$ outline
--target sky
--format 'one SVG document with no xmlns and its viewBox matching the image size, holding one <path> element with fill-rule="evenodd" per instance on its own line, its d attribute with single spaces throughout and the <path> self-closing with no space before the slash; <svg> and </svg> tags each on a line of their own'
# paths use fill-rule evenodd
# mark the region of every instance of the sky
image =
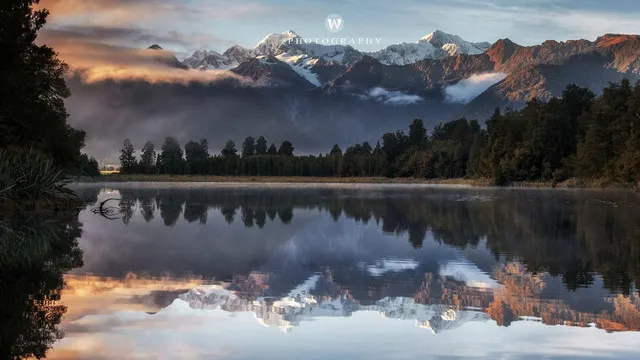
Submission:
<svg viewBox="0 0 640 360">
<path fill-rule="evenodd" d="M 41 6 L 51 10 L 51 15 L 46 30 L 50 38 L 79 38 L 112 45 L 132 47 L 146 47 L 154 43 L 174 52 L 181 58 L 198 49 L 223 50 L 235 44 L 253 48 L 266 34 L 292 30 L 304 37 L 321 37 L 334 36 L 324 27 L 324 21 L 329 14 L 339 14 L 344 20 L 344 29 L 339 33 L 341 37 L 364 37 L 381 38 L 380 44 L 358 46 L 359 50 L 373 51 L 394 43 L 413 42 L 437 29 L 458 35 L 469 41 L 495 41 L 502 38 L 508 38 L 522 45 L 534 45 L 549 39 L 562 40 L 585 38 L 592 40 L 605 33 L 640 33 L 640 1 L 634 0 L 402 0 L 395 1 L 377 0 L 337 0 L 333 1 L 289 0 L 238 1 L 220 0 L 41 0 Z"/>
</svg>

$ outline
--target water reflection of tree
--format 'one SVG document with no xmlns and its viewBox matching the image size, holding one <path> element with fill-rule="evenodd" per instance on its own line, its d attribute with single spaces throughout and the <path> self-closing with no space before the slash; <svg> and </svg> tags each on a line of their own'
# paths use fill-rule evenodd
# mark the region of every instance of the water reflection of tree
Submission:
<svg viewBox="0 0 640 360">
<path fill-rule="evenodd" d="M 420 248 L 428 234 L 436 241 L 461 248 L 483 244 L 498 258 L 521 261 L 532 272 L 546 272 L 562 277 L 567 288 L 574 289 L 590 285 L 593 281 L 594 272 L 602 274 L 607 288 L 617 291 L 628 292 L 631 285 L 640 286 L 640 218 L 636 205 L 631 208 L 624 208 L 629 204 L 638 202 L 637 195 L 572 192 L 519 191 L 499 190 L 463 190 L 425 189 L 400 193 L 387 190 L 378 190 L 363 194 L 357 190 L 339 189 L 173 189 L 169 190 L 138 189 L 120 191 L 125 199 L 129 193 L 143 204 L 152 196 L 156 197 L 160 215 L 166 225 L 173 226 L 177 221 L 184 205 L 186 221 L 206 222 L 208 210 L 218 210 L 227 222 L 232 223 L 239 213 L 243 225 L 262 227 L 278 218 L 281 223 L 288 224 L 294 220 L 295 210 L 315 209 L 328 213 L 333 220 L 338 221 L 343 217 L 366 223 L 373 218 L 385 233 L 406 234 L 413 247 Z M 600 197 L 606 198 L 607 202 L 595 202 Z"/>
<path fill-rule="evenodd" d="M 165 193 L 158 193 L 156 197 L 157 202 L 161 217 L 163 219 L 165 226 L 173 227 L 177 222 L 179 218 L 182 211 L 183 198 L 180 194 L 173 191 L 169 191 Z"/>
<path fill-rule="evenodd" d="M 156 202 L 155 198 L 156 194 L 147 192 L 145 192 L 139 195 L 138 199 L 140 203 L 140 212 L 145 222 L 149 222 L 154 219 L 154 214 L 156 210 Z"/>
<path fill-rule="evenodd" d="M 63 334 L 57 328 L 67 308 L 60 303 L 60 293 L 64 285 L 63 274 L 71 269 L 82 266 L 82 254 L 77 245 L 77 240 L 81 231 L 76 215 L 63 215 L 59 213 L 54 216 L 18 216 L 3 220 L 0 230 L 0 319 L 0 359 L 23 358 L 43 358 L 48 350 Z"/>
</svg>

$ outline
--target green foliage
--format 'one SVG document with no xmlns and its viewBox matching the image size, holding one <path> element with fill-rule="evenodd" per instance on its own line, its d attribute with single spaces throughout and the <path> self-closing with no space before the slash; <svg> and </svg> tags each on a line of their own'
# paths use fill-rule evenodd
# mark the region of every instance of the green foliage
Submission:
<svg viewBox="0 0 640 360">
<path fill-rule="evenodd" d="M 572 85 L 568 86 L 561 97 L 552 99 L 546 103 L 535 100 L 530 101 L 521 111 L 506 111 L 503 115 L 498 112 L 487 121 L 488 142 L 481 158 L 474 161 L 491 170 L 489 174 L 497 184 L 506 184 L 513 181 L 548 180 L 559 181 L 572 177 L 599 179 L 622 183 L 637 183 L 640 176 L 639 146 L 640 110 L 640 83 L 634 87 L 625 79 L 621 84 L 610 84 L 597 99 L 591 91 Z M 471 176 L 487 176 L 485 172 L 474 170 Z M 473 169 L 482 169 L 474 165 Z"/>
<path fill-rule="evenodd" d="M 63 102 L 70 94 L 64 77 L 67 67 L 56 55 L 53 49 L 44 45 L 36 45 L 35 41 L 38 31 L 45 25 L 48 14 L 47 10 L 34 11 L 32 7 L 38 2 L 34 0 L 4 0 L 0 6 L 0 48 L 2 52 L 0 59 L 0 132 L 0 148 L 6 149 L 25 148 L 33 148 L 52 157 L 55 165 L 65 169 L 70 169 L 78 166 L 80 151 L 84 144 L 85 133 L 70 126 L 67 122 L 68 115 Z"/>
<path fill-rule="evenodd" d="M 52 158 L 38 151 L 32 149 L 11 152 L 4 150 L 0 150 L 0 200 L 17 202 L 28 201 L 37 201 L 42 200 L 51 202 L 60 196 L 70 196 L 74 194 L 65 187 L 69 182 L 65 174 L 60 168 L 56 166 Z"/>
</svg>

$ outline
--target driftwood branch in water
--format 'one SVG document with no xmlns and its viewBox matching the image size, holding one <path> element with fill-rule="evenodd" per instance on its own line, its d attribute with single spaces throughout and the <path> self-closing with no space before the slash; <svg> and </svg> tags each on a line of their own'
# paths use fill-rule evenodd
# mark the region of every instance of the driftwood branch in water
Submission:
<svg viewBox="0 0 640 360">
<path fill-rule="evenodd" d="M 109 198 L 103 201 L 102 201 L 98 207 L 94 208 L 91 210 L 94 214 L 98 214 L 108 219 L 113 220 L 117 219 L 119 217 L 115 216 L 120 212 L 119 208 L 114 207 L 110 206 L 105 206 L 107 202 L 111 201 L 112 200 L 119 200 L 121 199 L 113 198 Z"/>
</svg>

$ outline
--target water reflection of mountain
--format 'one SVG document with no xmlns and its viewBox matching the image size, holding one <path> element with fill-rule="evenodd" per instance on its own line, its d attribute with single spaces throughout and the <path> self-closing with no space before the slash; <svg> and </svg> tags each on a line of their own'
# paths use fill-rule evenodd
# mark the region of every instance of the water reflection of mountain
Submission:
<svg viewBox="0 0 640 360">
<path fill-rule="evenodd" d="M 224 239 L 208 239 L 210 244 L 184 244 L 180 249 L 174 244 L 157 244 L 163 241 L 162 236 L 151 237 L 158 249 L 168 249 L 195 264 L 194 273 L 212 276 L 208 266 L 197 267 L 198 257 L 207 254 L 207 263 L 225 263 L 220 268 L 233 269 L 223 274 L 221 269 L 215 275 L 224 278 L 254 270 L 270 259 L 275 249 L 281 249 L 291 238 L 296 237 L 318 211 L 337 222 L 346 218 L 362 225 L 375 223 L 377 231 L 387 234 L 405 235 L 415 248 L 429 246 L 424 242 L 430 240 L 457 248 L 486 247 L 493 256 L 493 260 L 482 259 L 474 260 L 481 268 L 493 266 L 494 261 L 519 260 L 531 272 L 547 272 L 561 277 L 567 289 L 573 290 L 592 285 L 595 274 L 601 274 L 607 289 L 625 293 L 640 285 L 640 215 L 638 195 L 626 193 L 487 189 L 382 188 L 378 187 L 346 188 L 302 188 L 298 189 L 244 187 L 134 188 L 123 186 L 118 189 L 123 223 L 150 222 L 158 215 L 165 226 L 180 226 L 180 216 L 188 223 L 205 225 L 217 212 L 232 226 L 236 220 L 248 229 L 278 228 L 274 234 L 261 230 L 250 235 L 261 240 L 248 239 L 246 235 L 235 236 L 233 241 L 243 242 L 242 246 L 229 246 L 224 256 L 233 256 L 234 249 L 240 252 L 255 248 L 254 255 L 244 258 L 235 257 L 232 263 L 213 254 Z M 340 230 L 329 224 L 315 225 L 315 229 L 326 233 L 308 256 L 311 263 L 318 255 L 318 249 L 328 246 L 327 240 L 332 236 L 342 236 Z M 87 198 L 97 198 L 98 187 L 81 189 Z M 324 250 L 333 263 L 343 248 Z M 133 253 L 154 252 L 149 243 L 140 243 L 141 248 Z M 127 262 L 134 263 L 142 260 L 134 256 Z M 186 236 L 212 236 L 198 232 Z M 198 249 L 195 253 L 187 251 L 190 245 Z"/>
<path fill-rule="evenodd" d="M 429 329 L 435 333 L 454 328 L 468 321 L 485 321 L 489 319 L 488 315 L 476 309 L 470 310 L 454 309 L 446 305 L 419 304 L 413 298 L 401 297 L 386 297 L 378 300 L 371 304 L 365 305 L 350 295 L 348 291 L 342 291 L 331 296 L 325 294 L 313 295 L 314 291 L 319 287 L 327 288 L 327 284 L 319 284 L 328 281 L 330 276 L 313 275 L 302 284 L 290 291 L 286 296 L 279 298 L 270 298 L 258 297 L 254 299 L 240 296 L 225 287 L 218 285 L 199 287 L 179 296 L 180 301 L 187 302 L 192 309 L 203 310 L 219 309 L 231 312 L 253 312 L 260 324 L 277 327 L 284 331 L 290 331 L 304 321 L 324 317 L 347 317 L 358 311 L 375 311 L 387 318 L 407 320 L 415 320 L 417 326 Z"/>
<path fill-rule="evenodd" d="M 472 288 L 452 279 L 426 273 L 420 290 L 399 297 L 381 293 L 379 298 L 361 300 L 351 290 L 336 283 L 331 271 L 313 275 L 281 297 L 263 297 L 271 282 L 269 275 L 259 274 L 236 279 L 232 284 L 201 286 L 181 295 L 171 306 L 178 306 L 182 301 L 195 310 L 211 310 L 218 309 L 230 312 L 253 312 L 258 322 L 266 326 L 272 326 L 288 332 L 305 321 L 325 317 L 348 317 L 359 311 L 375 311 L 387 318 L 415 321 L 416 326 L 429 329 L 435 334 L 458 327 L 467 322 L 494 320 L 499 326 L 509 326 L 515 321 L 538 321 L 548 325 L 594 326 L 607 331 L 640 331 L 640 294 L 633 292 L 629 297 L 614 295 L 590 300 L 596 308 L 577 305 L 565 299 L 544 298 L 543 293 L 546 284 L 542 276 L 528 274 L 519 263 L 510 263 L 496 270 L 496 275 L 505 284 L 499 288 L 489 289 Z"/>
<path fill-rule="evenodd" d="M 317 316 L 347 316 L 356 311 L 377 311 L 389 317 L 409 318 L 436 331 L 457 326 L 449 319 L 492 319 L 504 327 L 524 318 L 554 325 L 596 326 L 609 331 L 640 330 L 640 303 L 636 289 L 640 259 L 637 195 L 623 193 L 473 189 L 307 188 L 129 188 L 125 186 L 113 193 L 99 195 L 121 197 L 122 221 L 109 221 L 83 214 L 90 232 L 84 242 L 86 266 L 80 271 L 118 277 L 127 272 L 161 275 L 166 271 L 175 275 L 189 274 L 226 281 L 225 288 L 201 288 L 179 296 L 192 307 L 254 312 L 261 322 L 288 329 Z M 322 275 L 308 293 L 313 298 L 289 300 L 291 291 L 318 274 Z"/>
</svg>

